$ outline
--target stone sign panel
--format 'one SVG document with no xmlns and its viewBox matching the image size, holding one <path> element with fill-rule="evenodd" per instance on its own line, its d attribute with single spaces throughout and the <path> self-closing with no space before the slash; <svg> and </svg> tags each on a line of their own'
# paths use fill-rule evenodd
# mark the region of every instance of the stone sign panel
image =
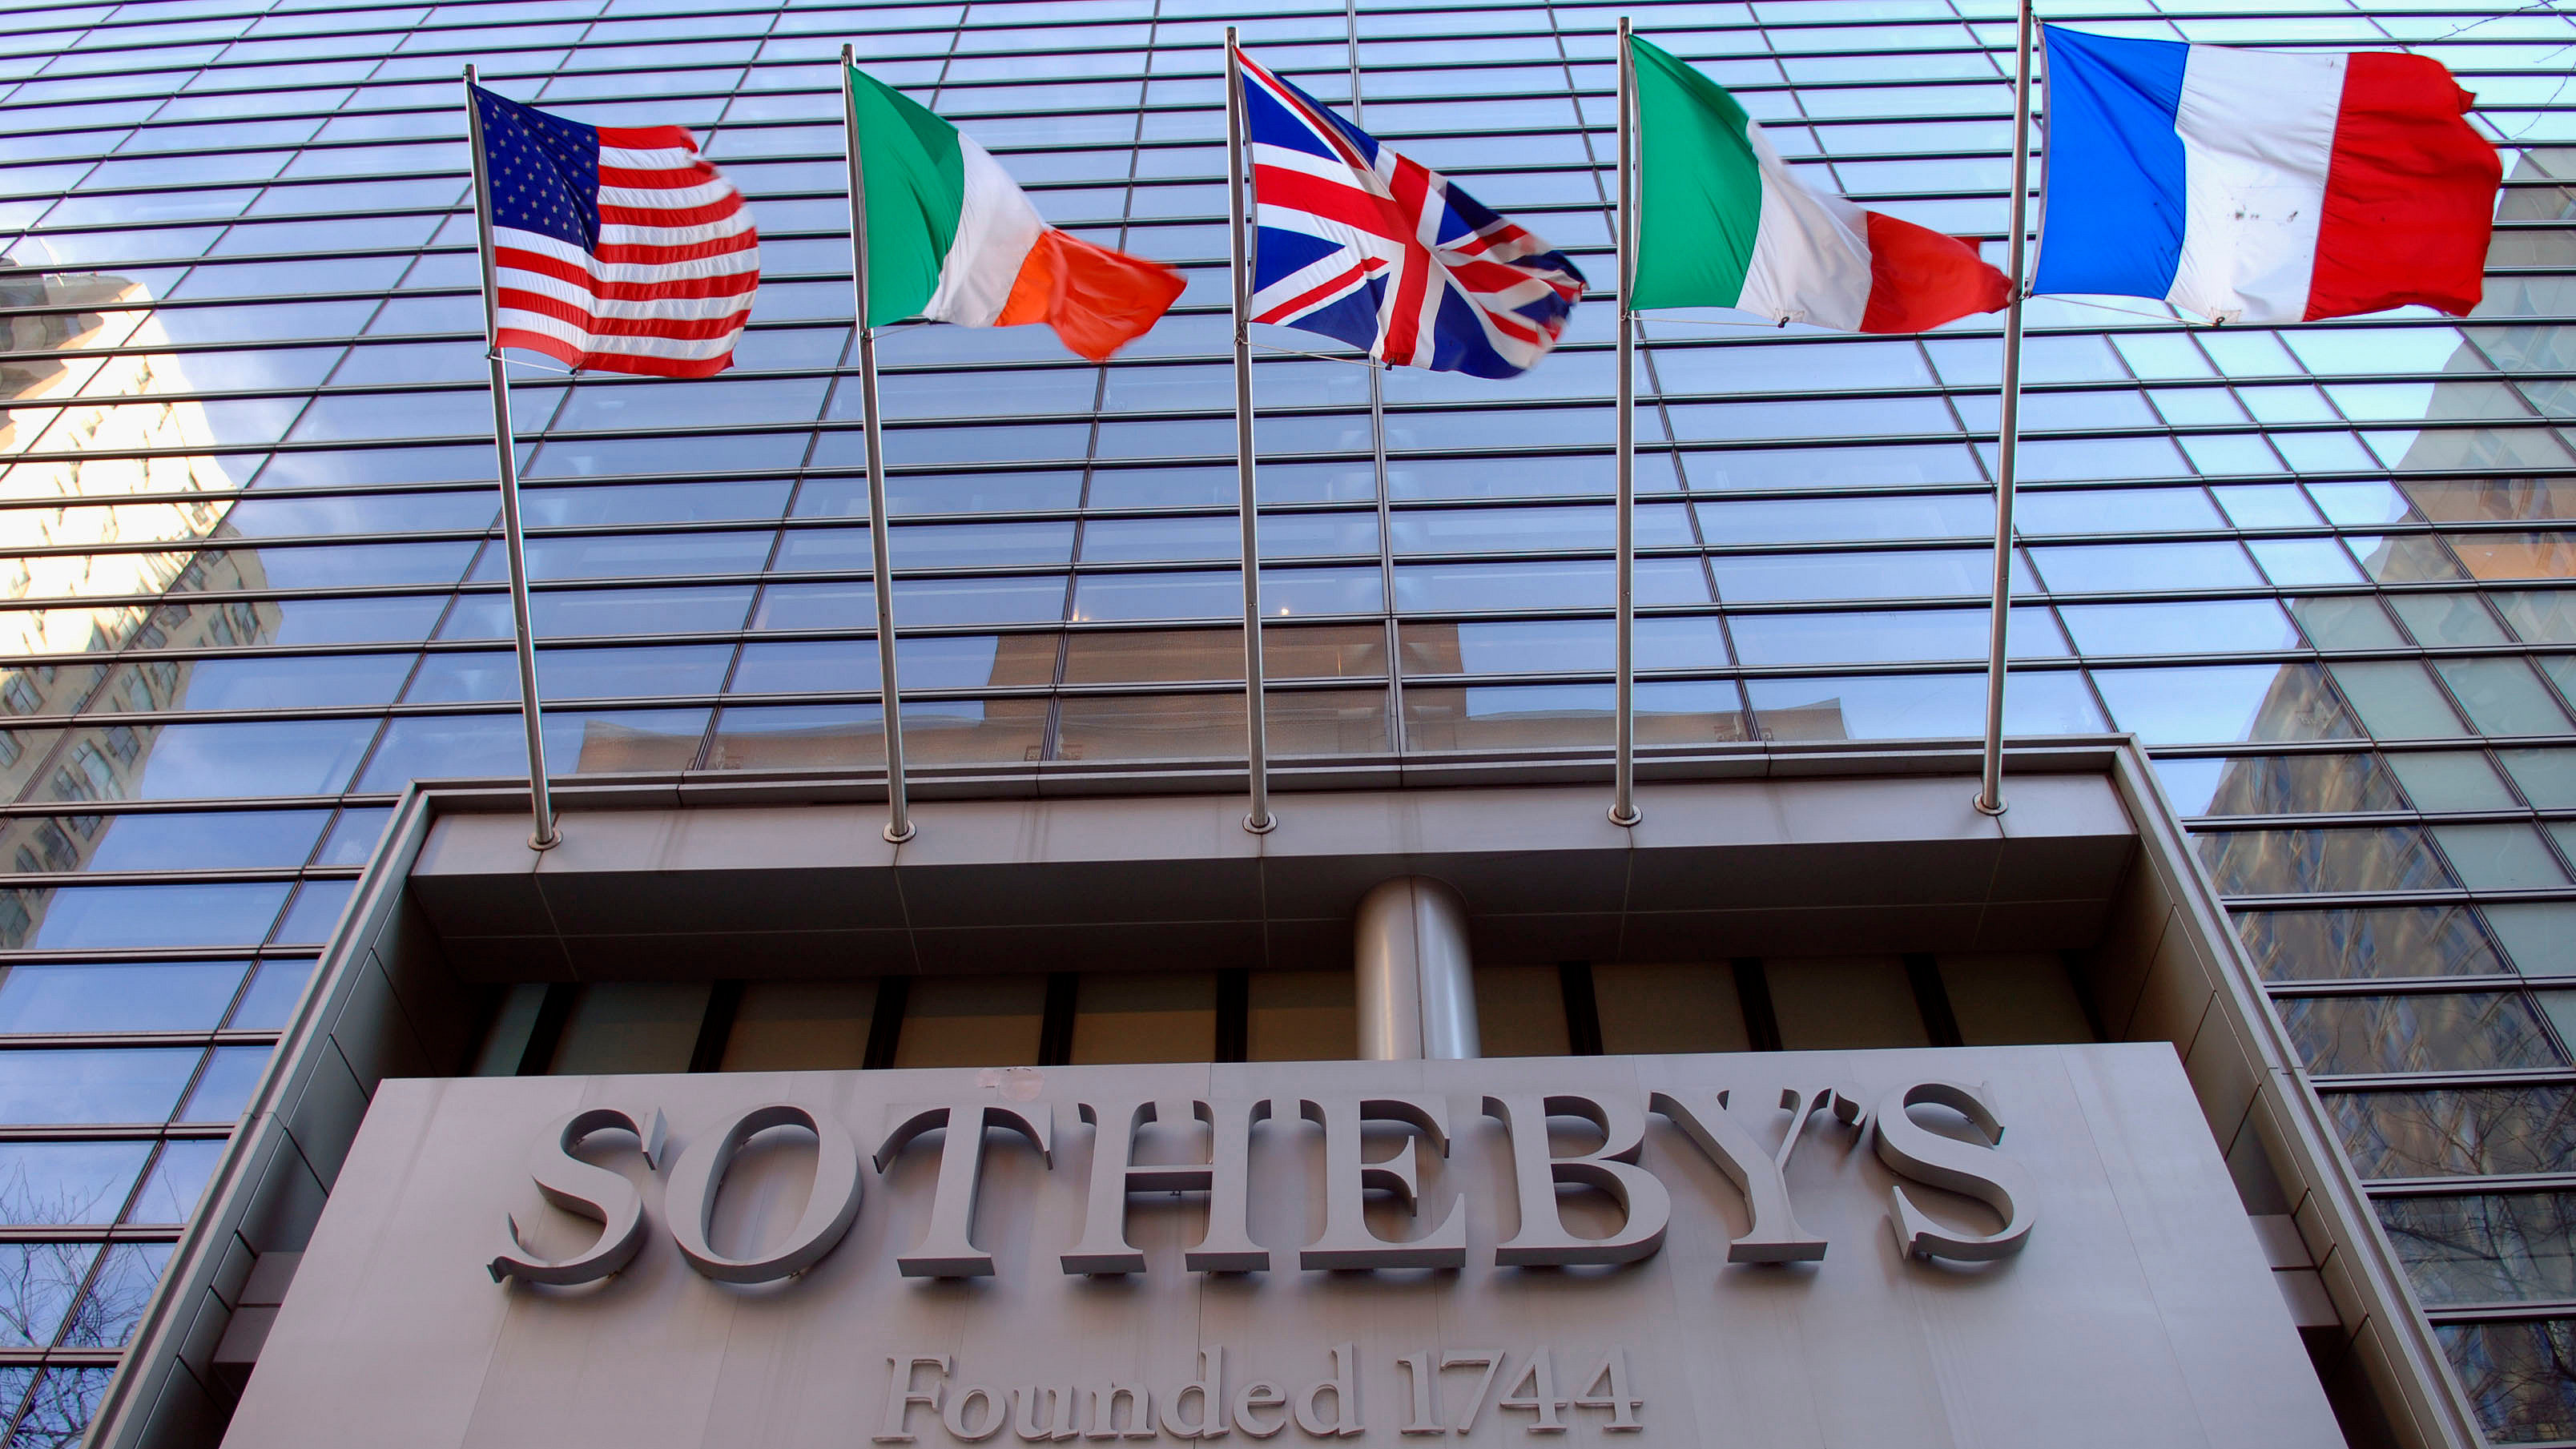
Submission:
<svg viewBox="0 0 2576 1449">
<path fill-rule="evenodd" d="M 1293 1443 L 2058 1449 L 2333 1446 L 2342 1442 L 2179 1065 L 2163 1044 L 1733 1055 L 392 1081 L 374 1099 L 226 1439 L 239 1449 L 802 1449 L 1224 1439 Z"/>
</svg>

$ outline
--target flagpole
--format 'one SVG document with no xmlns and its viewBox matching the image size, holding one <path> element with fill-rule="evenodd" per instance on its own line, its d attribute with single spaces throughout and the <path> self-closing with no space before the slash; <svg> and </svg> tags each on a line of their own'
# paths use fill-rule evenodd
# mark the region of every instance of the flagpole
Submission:
<svg viewBox="0 0 2576 1449">
<path fill-rule="evenodd" d="M 869 315 L 869 246 L 866 222 L 866 198 L 854 97 L 849 77 L 854 66 L 853 47 L 846 43 L 841 52 L 849 206 L 853 252 L 854 312 L 863 398 L 864 454 L 868 488 L 873 588 L 881 682 L 880 694 L 887 769 L 888 819 L 883 829 L 884 839 L 899 845 L 913 838 L 917 829 L 909 817 L 890 575 L 890 542 L 876 357 Z"/>
<path fill-rule="evenodd" d="M 1241 539 L 1250 806 L 1243 828 L 1257 835 L 1277 827 L 1268 800 L 1266 725 L 1259 589 L 1259 556 L 1248 319 L 1249 265 L 1245 209 L 1244 118 L 1237 27 L 1225 27 L 1228 179 L 1234 385 Z"/>
<path fill-rule="evenodd" d="M 560 843 L 545 755 L 527 570 L 507 372 L 498 337 L 498 292 L 490 189 L 480 108 L 476 96 L 478 68 L 470 63 L 463 68 L 487 346 L 497 464 L 524 727 L 529 764 L 529 785 L 533 826 L 529 847 L 542 852 Z"/>
<path fill-rule="evenodd" d="M 2018 446 L 2018 412 L 2023 331 L 2031 112 L 2032 0 L 2018 0 L 2013 168 L 2008 247 L 2009 294 L 2002 365 L 1989 660 L 1981 789 L 1974 803 L 1983 814 L 2001 815 L 2007 807 L 2002 792 L 2002 758 L 2011 570 L 2012 522 Z"/>
<path fill-rule="evenodd" d="M 1629 305 L 1635 241 L 1634 166 L 1631 102 L 1633 83 L 1629 18 L 1623 15 L 1618 22 L 1617 110 L 1617 223 L 1616 490 L 1616 579 L 1614 765 L 1614 801 L 1607 818 L 1620 826 L 1634 826 L 1643 818 L 1635 802 L 1633 636 L 1634 612 L 1634 315 Z"/>
</svg>

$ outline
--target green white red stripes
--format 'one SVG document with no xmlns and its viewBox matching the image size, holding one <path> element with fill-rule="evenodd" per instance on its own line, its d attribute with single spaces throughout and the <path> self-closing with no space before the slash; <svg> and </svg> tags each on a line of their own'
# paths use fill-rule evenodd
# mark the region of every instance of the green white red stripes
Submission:
<svg viewBox="0 0 2576 1449">
<path fill-rule="evenodd" d="M 1710 306 L 1737 308 L 1771 320 L 1861 332 L 1911 332 L 2006 305 L 2008 283 L 1970 244 L 1855 205 L 1835 193 L 1815 189 L 1782 160 L 1756 123 L 1724 88 L 1657 47 L 1631 37 L 1638 153 L 1637 243 L 1626 305 L 1632 308 Z"/>
<path fill-rule="evenodd" d="M 1071 349 L 1096 361 L 1106 357 L 1152 325 L 1181 293 L 1183 281 L 1173 269 L 1084 241 L 1045 223 L 1022 190 L 979 144 L 909 98 L 851 67 L 847 75 L 864 186 L 869 260 L 868 326 L 882 325 L 916 315 L 970 327 L 1048 323 Z"/>
</svg>

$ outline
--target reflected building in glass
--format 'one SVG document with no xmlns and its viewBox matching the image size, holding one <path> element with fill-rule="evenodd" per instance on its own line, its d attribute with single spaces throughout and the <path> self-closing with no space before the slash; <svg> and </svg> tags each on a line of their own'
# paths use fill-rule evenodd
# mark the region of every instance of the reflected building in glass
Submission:
<svg viewBox="0 0 2576 1449">
<path fill-rule="evenodd" d="M 1173 315 L 1106 367 L 1070 358 L 1040 329 L 889 328 L 881 350 L 905 747 L 919 772 L 1239 769 L 1244 739 L 1219 36 L 1237 24 L 1251 53 L 1607 276 L 1616 17 L 1733 87 L 1789 160 L 1872 207 L 2003 249 L 2012 9 L 1996 0 L 1424 4 L 1408 0 L 1112 0 L 836 5 L 827 0 L 105 0 L 0 13 L 0 605 L 0 1210 L 2 1444 L 74 1443 L 406 786 L 524 774 L 457 75 L 595 124 L 684 124 L 752 199 L 765 276 L 733 373 L 686 385 L 522 369 L 516 395 L 549 755 L 559 773 L 693 784 L 883 767 L 838 93 L 839 45 L 991 148 L 1051 222 L 1187 272 Z M 2101 0 L 2081 23 L 2124 34 L 2253 45 L 2411 47 L 2452 67 L 2508 157 L 2485 305 L 2463 322 L 2413 310 L 2324 325 L 2207 329 L 2134 298 L 2031 303 L 2008 722 L 2024 740 L 2134 733 L 2246 948 L 2492 1441 L 2576 1443 L 2576 720 L 2575 102 L 2562 93 L 2576 18 L 2489 1 L 2425 8 Z M 1848 337 L 1713 312 L 1648 316 L 1638 388 L 1637 728 L 1647 755 L 1971 739 L 1982 724 L 2000 325 L 1975 317 L 1923 338 Z M 1269 741 L 1284 770 L 1597 761 L 1611 736 L 1612 301 L 1596 289 L 1555 356 L 1512 382 L 1369 368 L 1314 335 L 1254 328 Z M 1348 969 L 910 975 L 508 991 L 475 1048 L 486 1073 L 1338 1058 L 1356 1051 Z M 1703 1051 L 1943 1041 L 1904 959 L 1823 958 L 1791 971 L 1733 952 L 1683 965 L 1606 958 L 1478 968 L 1487 1054 Z M 2092 1039 L 2062 968 L 1964 957 L 1936 965 L 1956 1040 L 1988 1002 L 2043 1040 Z"/>
</svg>

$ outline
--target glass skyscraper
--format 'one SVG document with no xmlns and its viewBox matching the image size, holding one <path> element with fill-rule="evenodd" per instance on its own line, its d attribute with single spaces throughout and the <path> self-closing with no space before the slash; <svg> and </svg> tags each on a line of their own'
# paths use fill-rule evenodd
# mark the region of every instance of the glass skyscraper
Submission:
<svg viewBox="0 0 2576 1449">
<path fill-rule="evenodd" d="M 1617 16 L 1733 89 L 1785 154 L 1865 205 L 2003 250 L 2009 175 L 2013 12 L 2000 0 L 1435 5 L 1323 0 L 1078 0 L 864 6 L 784 0 L 142 0 L 9 7 L 0 30 L 1 584 L 0 1177 L 0 1444 L 76 1441 L 401 792 L 410 781 L 523 774 L 458 74 L 594 124 L 684 124 L 753 201 L 765 274 L 734 372 L 688 384 L 514 369 L 549 758 L 556 772 L 665 781 L 883 762 L 836 56 L 841 46 L 990 148 L 1054 223 L 1188 272 L 1174 313 L 1106 367 L 1070 358 L 1043 329 L 891 328 L 881 348 L 903 719 L 914 768 L 1225 762 L 1244 750 L 1220 34 L 1237 24 L 1250 54 L 1573 255 L 1595 285 L 1555 356 L 1513 382 L 1371 368 L 1319 336 L 1255 328 L 1270 746 L 1288 770 L 1341 760 L 1599 757 L 1611 737 L 1612 39 Z M 2492 0 L 2050 0 L 2046 16 L 2112 33 L 2249 45 L 2410 48 L 2451 66 L 2507 158 L 2485 304 L 2465 323 L 2414 310 L 2327 325 L 2206 328 L 2142 300 L 2031 302 L 2009 728 L 2029 737 L 2133 731 L 2150 750 L 2494 1442 L 2576 1440 L 2576 596 L 2576 377 L 2574 16 Z M 1987 316 L 1916 339 L 1841 336 L 1710 311 L 1647 317 L 1639 381 L 1637 702 L 1642 748 L 1959 738 L 1981 727 L 2000 327 Z"/>
</svg>

